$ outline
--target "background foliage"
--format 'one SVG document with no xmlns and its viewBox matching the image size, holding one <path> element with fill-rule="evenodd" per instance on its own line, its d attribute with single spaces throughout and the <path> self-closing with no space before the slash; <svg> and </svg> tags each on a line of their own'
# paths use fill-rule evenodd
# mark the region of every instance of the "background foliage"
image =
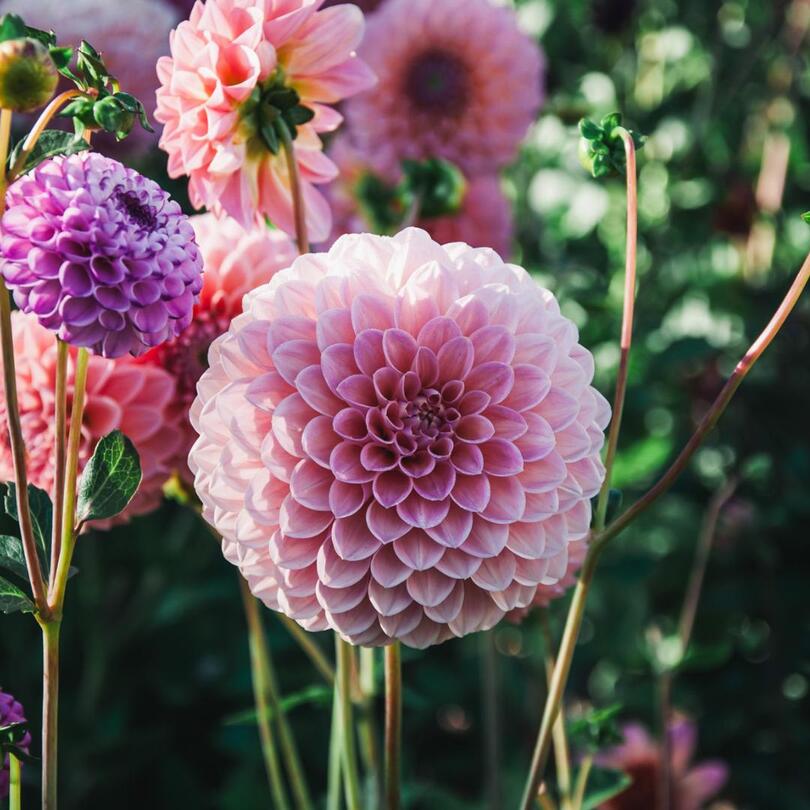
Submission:
<svg viewBox="0 0 810 810">
<path fill-rule="evenodd" d="M 790 37 L 804 3 L 779 0 L 525 0 L 516 4 L 524 27 L 541 40 L 548 59 L 548 101 L 507 181 L 517 208 L 518 258 L 557 294 L 597 358 L 597 385 L 610 396 L 616 363 L 624 248 L 623 181 L 594 182 L 577 164 L 576 120 L 621 109 L 630 125 L 650 135 L 640 159 L 640 283 L 636 342 L 617 480 L 628 502 L 651 482 L 682 444 L 735 361 L 768 318 L 810 244 L 810 231 L 799 216 L 810 198 L 807 118 L 810 75 L 805 51 Z M 700 655 L 676 683 L 675 705 L 699 721 L 701 757 L 722 757 L 732 770 L 724 798 L 738 808 L 810 808 L 809 745 L 810 624 L 808 534 L 810 522 L 810 302 L 806 299 L 736 399 L 718 431 L 670 496 L 616 542 L 603 560 L 574 665 L 570 697 L 601 705 L 622 702 L 622 718 L 657 723 L 651 640 L 674 629 L 703 510 L 728 473 L 743 471 L 745 479 L 723 517 L 694 634 Z M 201 524 L 175 503 L 157 514 L 79 544 L 66 626 L 61 773 L 65 808 L 268 808 L 256 728 L 238 718 L 251 704 L 248 656 L 236 577 Z M 487 639 L 473 637 L 405 656 L 405 775 L 409 808 L 485 807 L 481 649 L 492 644 L 501 706 L 503 807 L 513 805 L 524 776 L 543 699 L 542 642 L 536 619 L 519 626 L 504 624 Z M 0 622 L 0 673 L 4 686 L 23 701 L 38 733 L 39 633 L 28 616 L 11 616 Z M 295 708 L 291 715 L 314 786 L 324 784 L 329 708 L 317 701 Z M 265 617 L 285 694 L 318 685 L 318 677 L 271 614 Z M 764 157 L 782 138 L 791 144 L 782 209 L 770 213 L 755 192 Z M 153 156 L 148 169 L 165 183 L 161 157 Z M 556 627 L 564 614 L 566 600 L 551 610 Z"/>
</svg>

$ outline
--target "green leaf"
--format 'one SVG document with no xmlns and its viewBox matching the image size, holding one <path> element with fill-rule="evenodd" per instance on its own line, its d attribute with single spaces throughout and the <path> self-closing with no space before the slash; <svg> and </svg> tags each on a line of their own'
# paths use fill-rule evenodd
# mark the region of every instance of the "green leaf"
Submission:
<svg viewBox="0 0 810 810">
<path fill-rule="evenodd" d="M 80 523 L 93 520 L 110 518 L 122 512 L 134 495 L 140 483 L 142 474 L 138 454 L 132 442 L 117 429 L 99 441 L 81 477 L 78 496 L 77 517 Z"/>
<path fill-rule="evenodd" d="M 5 14 L 0 20 L 0 42 L 17 39 L 28 37 L 28 29 L 20 16 L 13 14 Z"/>
<path fill-rule="evenodd" d="M 47 575 L 49 571 L 49 565 L 47 552 L 50 546 L 53 523 L 53 509 L 50 498 L 47 492 L 29 484 L 28 489 L 29 506 L 31 514 L 32 526 L 39 556 L 42 567 Z M 15 483 L 8 483 L 4 503 L 5 513 L 19 523 L 19 518 L 17 510 L 16 487 Z"/>
<path fill-rule="evenodd" d="M 582 136 L 583 137 L 589 140 L 596 139 L 601 136 L 601 128 L 594 122 L 588 119 L 582 119 L 579 123 L 579 129 Z"/>
<path fill-rule="evenodd" d="M 24 579 L 27 579 L 27 569 L 21 540 L 15 536 L 0 536 L 0 569 L 4 569 Z"/>
<path fill-rule="evenodd" d="M 621 742 L 622 736 L 618 728 L 617 720 L 622 708 L 621 704 L 616 703 L 606 707 L 597 709 L 591 709 L 581 716 L 571 720 L 568 726 L 568 733 L 572 747 L 594 753 L 602 749 Z"/>
<path fill-rule="evenodd" d="M 808 224 L 810 224 L 810 211 L 806 212 L 804 212 L 801 216 L 804 222 Z"/>
<path fill-rule="evenodd" d="M 37 40 L 49 48 L 56 46 L 56 36 L 53 30 L 43 30 L 26 26 L 26 37 Z"/>
<path fill-rule="evenodd" d="M 78 153 L 90 147 L 83 139 L 79 138 L 73 133 L 56 130 L 45 130 L 40 137 L 21 170 L 20 174 L 26 173 L 45 160 L 60 155 L 69 155 Z M 9 165 L 14 166 L 21 150 L 23 141 L 19 141 L 9 159 Z"/>
<path fill-rule="evenodd" d="M 35 610 L 35 605 L 31 600 L 21 589 L 4 578 L 0 577 L 0 611 L 7 614 L 17 612 L 24 612 L 33 613 Z"/>
<path fill-rule="evenodd" d="M 632 783 L 631 777 L 624 772 L 600 767 L 593 767 L 590 772 L 588 790 L 581 806 L 583 810 L 593 810 L 599 807 L 628 788 Z"/>
<path fill-rule="evenodd" d="M 49 48 L 50 55 L 57 68 L 57 70 L 61 72 L 67 69 L 73 57 L 73 48 L 68 46 L 61 47 L 53 46 Z"/>
<path fill-rule="evenodd" d="M 320 705 L 325 705 L 331 703 L 333 696 L 333 689 L 327 686 L 313 685 L 286 696 L 280 702 L 280 708 L 285 714 L 298 706 L 312 703 Z M 230 715 L 224 720 L 224 724 L 229 726 L 255 724 L 257 720 L 257 713 L 255 709 L 250 709 Z M 273 715 L 272 709 L 268 707 L 267 713 L 268 719 L 272 719 Z"/>
</svg>

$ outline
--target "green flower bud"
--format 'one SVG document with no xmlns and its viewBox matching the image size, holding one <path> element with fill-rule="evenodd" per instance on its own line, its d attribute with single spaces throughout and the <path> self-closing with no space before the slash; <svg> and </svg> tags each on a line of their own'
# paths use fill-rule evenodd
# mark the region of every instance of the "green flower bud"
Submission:
<svg viewBox="0 0 810 810">
<path fill-rule="evenodd" d="M 0 107 L 16 112 L 29 112 L 43 106 L 52 98 L 58 84 L 59 76 L 56 66 L 47 48 L 37 40 L 25 38 L 4 41 L 0 43 Z"/>
</svg>

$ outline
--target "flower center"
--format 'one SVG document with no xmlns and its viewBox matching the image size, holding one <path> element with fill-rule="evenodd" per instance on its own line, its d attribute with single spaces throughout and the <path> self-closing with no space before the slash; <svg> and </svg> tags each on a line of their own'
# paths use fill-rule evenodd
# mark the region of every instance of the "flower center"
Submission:
<svg viewBox="0 0 810 810">
<path fill-rule="evenodd" d="M 125 191 L 119 187 L 113 194 L 113 198 L 117 208 L 129 218 L 133 222 L 142 228 L 152 230 L 157 226 L 157 219 L 156 212 L 153 206 L 143 204 L 140 200 L 137 194 L 133 191 Z"/>
<path fill-rule="evenodd" d="M 441 50 L 433 49 L 422 52 L 413 60 L 405 77 L 405 91 L 412 104 L 418 109 L 431 113 L 450 117 L 458 115 L 464 111 L 469 97 L 469 76 L 466 64 L 453 54 Z"/>
</svg>

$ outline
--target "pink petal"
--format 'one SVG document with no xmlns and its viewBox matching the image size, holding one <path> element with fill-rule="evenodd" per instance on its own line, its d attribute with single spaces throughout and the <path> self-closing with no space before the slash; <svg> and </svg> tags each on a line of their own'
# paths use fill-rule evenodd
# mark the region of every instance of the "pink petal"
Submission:
<svg viewBox="0 0 810 810">
<path fill-rule="evenodd" d="M 383 331 L 375 329 L 368 329 L 358 334 L 353 346 L 354 359 L 361 372 L 370 376 L 377 370 L 385 366 L 386 362 L 383 347 Z"/>
<path fill-rule="evenodd" d="M 567 469 L 565 464 L 556 452 L 552 452 L 538 461 L 528 462 L 524 465 L 524 470 L 519 477 L 520 484 L 526 492 L 541 493 L 555 489 L 566 479 Z"/>
<path fill-rule="evenodd" d="M 523 458 L 515 445 L 502 439 L 493 438 L 481 445 L 484 462 L 484 470 L 488 475 L 501 476 L 513 476 L 523 471 Z"/>
<path fill-rule="evenodd" d="M 278 372 L 289 384 L 294 385 L 297 376 L 305 367 L 319 363 L 320 355 L 317 345 L 313 340 L 289 340 L 276 348 L 272 355 L 273 365 Z"/>
<path fill-rule="evenodd" d="M 477 557 L 469 555 L 460 549 L 453 549 L 447 548 L 442 558 L 436 564 L 436 569 L 450 577 L 460 580 L 468 579 L 477 569 L 481 563 L 481 559 Z"/>
<path fill-rule="evenodd" d="M 528 427 L 527 432 L 516 440 L 515 444 L 522 453 L 524 461 L 528 462 L 540 460 L 545 457 L 554 449 L 556 441 L 554 431 L 544 418 L 533 412 L 527 412 L 521 415 Z"/>
<path fill-rule="evenodd" d="M 449 499 L 443 502 L 436 502 L 427 500 L 417 494 L 413 491 L 406 499 L 397 505 L 397 512 L 401 518 L 415 528 L 422 529 L 438 526 L 446 517 L 449 511 L 450 503 Z"/>
<path fill-rule="evenodd" d="M 495 524 L 476 516 L 468 539 L 463 546 L 463 552 L 476 557 L 485 558 L 496 556 L 506 547 L 509 535 L 509 527 L 505 525 Z"/>
<path fill-rule="evenodd" d="M 547 374 L 535 366 L 522 364 L 514 366 L 514 381 L 512 389 L 502 404 L 517 411 L 526 411 L 541 402 L 548 393 L 551 387 L 551 383 Z"/>
<path fill-rule="evenodd" d="M 514 336 L 503 326 L 493 325 L 487 325 L 478 330 L 470 337 L 475 350 L 475 364 L 479 365 L 490 361 L 510 364 L 514 358 L 516 344 Z"/>
<path fill-rule="evenodd" d="M 360 510 L 366 501 L 366 491 L 362 485 L 349 483 L 333 480 L 330 486 L 328 496 L 328 505 L 335 517 L 342 518 L 353 515 Z"/>
<path fill-rule="evenodd" d="M 336 519 L 332 526 L 332 540 L 335 551 L 343 559 L 352 561 L 365 559 L 375 553 L 381 545 L 375 536 L 369 531 L 363 514 L 358 513 L 348 517 Z"/>
<path fill-rule="evenodd" d="M 516 477 L 505 478 L 491 477 L 489 481 L 491 489 L 491 497 L 487 509 L 482 513 L 485 518 L 495 523 L 502 523 L 507 524 L 520 520 L 525 509 L 525 493 L 520 481 Z"/>
<path fill-rule="evenodd" d="M 439 316 L 428 322 L 420 331 L 417 338 L 417 343 L 421 346 L 429 348 L 436 354 L 440 351 L 441 347 L 451 340 L 459 336 L 461 333 L 458 326 L 455 321 L 450 318 L 443 316 Z"/>
<path fill-rule="evenodd" d="M 457 548 L 464 544 L 469 536 L 473 523 L 473 513 L 452 504 L 446 518 L 438 525 L 425 530 L 428 535 L 438 543 L 449 548 Z"/>
<path fill-rule="evenodd" d="M 459 472 L 470 475 L 477 475 L 483 471 L 483 453 L 478 445 L 459 442 L 454 447 L 450 458 L 452 463 Z"/>
<path fill-rule="evenodd" d="M 372 576 L 368 586 L 368 594 L 370 602 L 377 611 L 384 616 L 392 616 L 405 610 L 413 601 L 404 583 L 392 588 L 381 584 Z"/>
<path fill-rule="evenodd" d="M 472 369 L 474 356 L 473 344 L 468 338 L 460 336 L 445 343 L 438 352 L 438 359 L 440 378 L 442 382 L 450 380 L 464 380 Z"/>
<path fill-rule="evenodd" d="M 358 368 L 355 362 L 353 349 L 351 345 L 337 343 L 327 347 L 322 353 L 320 359 L 320 364 L 323 375 L 329 387 L 333 392 L 337 393 L 339 384 L 345 379 L 358 373 Z"/>
<path fill-rule="evenodd" d="M 417 343 L 410 334 L 401 329 L 387 329 L 383 335 L 383 349 L 387 363 L 402 372 L 410 371 L 417 349 Z"/>
<path fill-rule="evenodd" d="M 394 321 L 394 315 L 391 303 L 380 295 L 361 293 L 352 300 L 351 309 L 352 325 L 358 337 L 365 330 L 373 329 L 378 330 L 385 330 L 391 327 Z"/>
<path fill-rule="evenodd" d="M 408 592 L 414 600 L 423 606 L 436 606 L 445 600 L 452 593 L 457 581 L 442 574 L 434 569 L 428 570 L 418 570 L 410 576 L 406 582 Z"/>
<path fill-rule="evenodd" d="M 373 480 L 375 474 L 366 470 L 362 465 L 360 456 L 361 450 L 359 446 L 344 441 L 335 446 L 330 456 L 330 465 L 337 479 L 346 483 L 359 484 Z"/>
<path fill-rule="evenodd" d="M 504 400 L 511 390 L 514 382 L 514 373 L 511 367 L 505 364 L 496 362 L 488 362 L 475 367 L 470 373 L 465 381 L 466 390 L 477 390 L 482 391 L 489 395 L 492 403 L 496 404 Z"/>
<path fill-rule="evenodd" d="M 347 402 L 358 407 L 365 408 L 376 406 L 378 404 L 376 395 L 373 384 L 370 378 L 363 374 L 357 374 L 344 379 L 337 387 L 337 392 L 340 397 Z"/>
<path fill-rule="evenodd" d="M 454 502 L 464 509 L 473 512 L 484 512 L 490 500 L 491 491 L 489 479 L 484 474 L 472 476 L 458 474 L 456 483 L 450 496 Z"/>
<path fill-rule="evenodd" d="M 375 580 L 385 587 L 392 588 L 404 582 L 413 570 L 403 563 L 395 553 L 392 544 L 388 544 L 379 549 L 371 560 L 371 574 Z"/>
<path fill-rule="evenodd" d="M 414 491 L 426 499 L 432 501 L 444 501 L 450 493 L 455 483 L 456 477 L 455 469 L 448 463 L 438 463 L 431 473 L 423 477 L 415 479 L 413 483 Z"/>
<path fill-rule="evenodd" d="M 340 440 L 332 428 L 332 421 L 328 416 L 318 415 L 308 422 L 301 436 L 301 445 L 305 455 L 323 467 L 330 468 L 330 457 L 333 450 Z"/>
<path fill-rule="evenodd" d="M 279 526 L 282 532 L 286 537 L 299 538 L 309 538 L 319 534 L 329 527 L 333 519 L 332 513 L 324 511 L 317 511 L 304 507 L 291 497 L 287 497 L 282 504 L 279 519 Z"/>
<path fill-rule="evenodd" d="M 333 395 L 326 381 L 319 365 L 312 365 L 300 372 L 296 379 L 296 386 L 301 395 L 310 407 L 322 414 L 333 416 L 341 410 L 343 403 Z"/>
<path fill-rule="evenodd" d="M 422 531 L 415 529 L 406 535 L 394 541 L 392 545 L 396 556 L 413 571 L 423 571 L 433 567 L 442 556 L 445 550 L 443 546 L 436 543 Z"/>
<path fill-rule="evenodd" d="M 506 548 L 496 557 L 484 559 L 481 565 L 472 577 L 472 581 L 485 590 L 490 591 L 503 591 L 512 584 L 516 568 L 515 558 Z"/>
<path fill-rule="evenodd" d="M 393 508 L 386 508 L 376 501 L 372 501 L 366 512 L 366 522 L 373 535 L 382 543 L 389 543 L 401 537 L 410 531 L 412 527 L 401 519 Z"/>
<path fill-rule="evenodd" d="M 397 469 L 378 474 L 374 477 L 373 488 L 373 495 L 383 508 L 392 508 L 400 504 L 410 495 L 412 488 L 412 478 Z"/>
<path fill-rule="evenodd" d="M 324 584 L 333 588 L 343 588 L 352 586 L 361 580 L 367 574 L 372 560 L 368 558 L 360 561 L 347 561 L 339 557 L 333 548 L 331 540 L 327 540 L 322 545 L 317 557 L 317 569 L 319 577 Z"/>
<path fill-rule="evenodd" d="M 304 459 L 297 464 L 290 479 L 290 493 L 298 503 L 310 509 L 325 511 L 330 510 L 329 494 L 330 487 L 334 480 L 332 474 L 309 459 Z"/>
</svg>

